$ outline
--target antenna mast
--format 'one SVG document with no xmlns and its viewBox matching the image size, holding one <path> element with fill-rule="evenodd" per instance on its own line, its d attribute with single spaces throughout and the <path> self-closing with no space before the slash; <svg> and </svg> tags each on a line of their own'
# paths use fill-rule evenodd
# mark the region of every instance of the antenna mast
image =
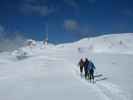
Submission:
<svg viewBox="0 0 133 100">
<path fill-rule="evenodd" d="M 44 43 L 45 46 L 48 45 L 48 24 L 46 24 L 46 31 Z"/>
</svg>

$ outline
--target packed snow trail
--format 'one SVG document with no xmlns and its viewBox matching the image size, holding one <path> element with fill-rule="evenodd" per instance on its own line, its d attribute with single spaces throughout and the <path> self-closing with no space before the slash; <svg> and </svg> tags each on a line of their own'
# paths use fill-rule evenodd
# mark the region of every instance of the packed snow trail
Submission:
<svg viewBox="0 0 133 100">
<path fill-rule="evenodd" d="M 106 82 L 106 78 L 107 77 L 103 77 L 101 80 L 101 81 L 103 82 L 99 82 L 93 85 L 90 85 L 90 83 L 84 79 L 80 79 L 80 75 L 79 68 L 78 69 L 76 64 L 75 67 L 73 64 L 74 68 L 73 66 L 74 69 L 72 70 L 76 72 L 73 73 L 75 73 L 75 77 L 77 77 L 81 80 L 85 82 L 84 83 L 89 85 L 89 87 L 93 88 L 93 91 L 94 89 L 97 93 L 98 94 L 104 99 L 102 100 L 130 100 L 131 98 L 131 97 L 127 92 L 123 90 L 117 85 L 107 81 Z M 77 58 L 73 56 L 75 54 L 75 55 L 79 55 L 80 54 L 76 54 L 77 53 L 75 49 L 75 51 L 70 49 L 69 50 L 65 49 L 67 51 L 63 54 L 69 54 L 71 51 L 72 55 L 69 55 L 70 56 L 66 58 L 72 58 L 76 59 Z M 69 62 L 67 63 L 72 62 L 72 59 L 65 59 Z M 85 55 L 88 56 L 87 53 L 85 54 L 82 53 L 82 56 L 80 55 L 81 58 L 84 54 L 85 57 Z M 79 56 L 77 56 L 78 60 L 79 58 Z M 91 56 L 90 54 L 89 57 Z M 102 81 L 103 80 L 105 80 L 105 81 Z M 97 80 L 96 78 L 95 80 Z M 73 51 L 75 52 L 72 52 Z"/>
<path fill-rule="evenodd" d="M 48 52 L 35 57 L 30 58 L 19 61 L 15 63 L 10 63 L 8 66 L 6 65 L 0 68 L 3 68 L 1 72 L 0 93 L 0 99 L 3 100 L 45 100 L 43 99 L 50 100 L 54 100 L 52 99 L 59 100 L 72 100 L 74 99 L 79 100 L 89 98 L 96 100 L 96 98 L 101 98 L 101 100 L 104 100 L 99 95 L 95 93 L 95 92 L 92 88 L 82 84 L 83 83 L 78 80 L 73 76 L 72 69 L 73 66 L 66 61 L 60 53 L 57 53 L 52 51 L 48 51 Z"/>
<path fill-rule="evenodd" d="M 78 51 L 77 53 L 77 47 L 76 49 L 72 48 L 69 48 L 61 49 L 57 47 L 57 48 L 46 49 L 42 49 L 42 51 L 36 55 L 33 56 L 19 61 L 19 60 L 15 62 L 9 62 L 0 66 L 1 71 L 0 76 L 0 99 L 3 100 L 45 100 L 43 99 L 50 100 L 79 100 L 86 99 L 97 100 L 97 98 L 100 100 L 132 100 L 127 98 L 126 99 L 127 94 L 120 89 L 119 89 L 117 85 L 111 84 L 110 82 L 104 81 L 97 82 L 96 84 L 91 84 L 86 81 L 85 80 L 80 78 L 79 68 L 77 66 L 77 62 L 80 58 L 81 56 Z M 88 55 L 86 52 L 84 55 Z"/>
<path fill-rule="evenodd" d="M 104 93 L 112 99 L 110 100 L 130 100 L 130 95 L 128 94 L 124 91 L 119 88 L 120 87 L 116 85 L 109 82 L 99 82 L 101 83 L 97 84 L 98 86 L 102 91 Z"/>
<path fill-rule="evenodd" d="M 80 74 L 78 70 L 75 68 L 75 77 L 79 78 L 79 80 L 80 80 L 85 84 L 90 87 L 98 94 L 104 99 L 102 100 L 130 100 L 131 98 L 129 94 L 120 89 L 120 87 L 115 84 L 112 83 L 107 81 L 102 81 L 102 80 L 99 82 L 96 81 L 95 83 L 90 82 L 89 80 L 85 80 L 84 78 L 80 78 Z"/>
</svg>

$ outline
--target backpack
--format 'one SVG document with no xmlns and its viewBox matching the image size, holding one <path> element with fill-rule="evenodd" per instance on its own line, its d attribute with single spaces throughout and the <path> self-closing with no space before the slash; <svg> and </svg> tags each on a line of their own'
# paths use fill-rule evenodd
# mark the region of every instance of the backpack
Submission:
<svg viewBox="0 0 133 100">
<path fill-rule="evenodd" d="M 96 68 L 93 62 L 91 61 L 90 60 L 88 67 L 89 65 L 89 70 L 94 70 Z"/>
</svg>

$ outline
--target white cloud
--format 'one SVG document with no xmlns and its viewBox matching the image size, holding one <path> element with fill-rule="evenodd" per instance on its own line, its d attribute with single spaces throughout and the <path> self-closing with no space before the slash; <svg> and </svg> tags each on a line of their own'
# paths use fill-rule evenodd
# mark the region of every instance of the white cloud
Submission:
<svg viewBox="0 0 133 100">
<path fill-rule="evenodd" d="M 11 38 L 7 35 L 12 33 L 7 32 L 5 28 L 0 24 L 0 52 L 12 50 L 16 49 L 21 46 L 22 46 L 22 45 L 24 42 L 25 38 L 22 36 L 18 34 L 19 35 L 14 36 L 14 38 Z"/>
<path fill-rule="evenodd" d="M 0 26 L 0 33 L 3 32 L 4 32 L 4 28 L 1 24 Z"/>
<path fill-rule="evenodd" d="M 33 14 L 37 15 L 46 16 L 54 12 L 54 9 L 52 8 L 47 7 L 49 6 L 43 5 L 36 5 L 27 4 L 23 5 L 23 8 L 21 9 L 24 13 L 31 14 L 32 14 L 35 15 Z"/>
<path fill-rule="evenodd" d="M 4 38 L 0 39 L 0 52 L 7 51 L 11 51 L 17 49 L 23 45 L 25 40 L 25 39 L 21 37 L 17 37 L 13 39 L 7 38 L 2 37 Z"/>
<path fill-rule="evenodd" d="M 130 16 L 133 16 L 133 11 L 129 9 L 127 9 L 122 12 L 124 15 Z"/>
<path fill-rule="evenodd" d="M 89 36 L 87 35 L 95 32 L 95 28 L 91 25 L 87 24 L 82 24 L 77 21 L 78 20 L 71 19 L 66 20 L 64 22 L 64 26 L 65 30 L 74 34 L 76 34 L 74 35 L 78 37 L 82 37 Z"/>
<path fill-rule="evenodd" d="M 24 42 L 25 42 L 25 38 L 23 36 L 19 35 L 17 35 L 12 38 L 5 36 L 2 35 L 0 39 L 0 52 L 9 51 L 11 51 L 17 49 L 22 46 L 23 46 Z M 6 35 L 10 34 L 12 33 L 9 33 Z"/>
<path fill-rule="evenodd" d="M 66 20 L 64 22 L 64 27 L 66 31 L 74 32 L 78 31 L 79 27 L 79 25 L 78 21 L 70 19 Z"/>
<path fill-rule="evenodd" d="M 45 4 L 39 4 L 39 1 L 35 0 L 25 0 L 25 1 L 21 6 L 20 8 L 23 13 L 25 14 L 34 15 L 47 16 L 55 12 L 55 8 L 53 7 L 51 7 Z"/>
<path fill-rule="evenodd" d="M 1 38 L 4 33 L 4 28 L 1 24 L 0 27 L 0 36 Z"/>
<path fill-rule="evenodd" d="M 78 7 L 78 3 L 74 0 L 64 0 L 65 3 L 70 6 L 77 9 Z"/>
</svg>

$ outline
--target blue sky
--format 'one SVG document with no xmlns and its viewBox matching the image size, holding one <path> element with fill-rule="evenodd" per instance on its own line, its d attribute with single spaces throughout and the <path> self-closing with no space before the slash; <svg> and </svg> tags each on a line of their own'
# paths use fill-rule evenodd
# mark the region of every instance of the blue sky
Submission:
<svg viewBox="0 0 133 100">
<path fill-rule="evenodd" d="M 5 36 L 11 38 L 9 37 L 14 37 L 16 33 L 26 37 L 27 38 L 32 38 L 36 40 L 43 40 L 45 36 L 46 30 L 46 26 L 48 26 L 49 40 L 56 43 L 74 41 L 87 36 L 95 36 L 104 34 L 117 33 L 124 33 L 133 32 L 133 1 L 131 0 L 0 0 L 0 36 L 4 35 L 2 34 L 6 34 Z"/>
</svg>

